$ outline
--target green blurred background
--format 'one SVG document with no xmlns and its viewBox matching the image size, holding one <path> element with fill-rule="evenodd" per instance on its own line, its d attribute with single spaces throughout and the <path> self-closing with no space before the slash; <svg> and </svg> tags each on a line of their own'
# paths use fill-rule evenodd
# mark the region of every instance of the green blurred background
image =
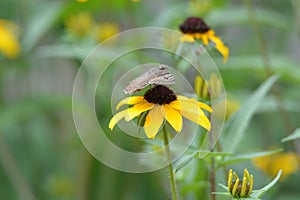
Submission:
<svg viewBox="0 0 300 200">
<path fill-rule="evenodd" d="M 246 1 L 234 0 L 166 0 L 158 1 L 142 0 L 138 1 L 122 0 L 105 1 L 101 0 L 90 0 L 83 2 L 68 0 L 0 0 L 0 19 L 6 22 L 0 21 L 0 84 L 1 88 L 0 99 L 0 199 L 29 199 L 97 199 L 110 200 L 169 199 L 169 189 L 166 170 L 143 174 L 130 174 L 116 171 L 102 164 L 90 155 L 81 142 L 76 132 L 72 116 L 72 102 L 71 98 L 74 79 L 82 61 L 97 44 L 112 35 L 128 29 L 151 26 L 168 28 L 178 30 L 178 26 L 187 16 L 201 16 L 230 48 L 230 55 L 227 63 L 223 66 L 221 57 L 213 56 L 220 69 L 227 92 L 232 99 L 242 104 L 252 92 L 268 75 L 265 70 L 266 64 L 270 66 L 272 73 L 281 73 L 281 79 L 277 85 L 285 115 L 280 115 L 273 95 L 269 95 L 261 104 L 255 116 L 249 125 L 246 137 L 240 145 L 239 150 L 245 152 L 257 149 L 268 149 L 274 147 L 282 147 L 287 152 L 292 150 L 291 144 L 282 144 L 279 140 L 299 126 L 300 116 L 300 94 L 299 90 L 300 76 L 299 62 L 300 58 L 300 0 L 250 0 L 254 9 L 255 21 L 251 20 Z M 293 176 L 285 177 L 266 199 L 298 199 L 300 195 L 299 184 L 300 176 L 297 168 Z M 251 162 L 241 163 L 241 168 L 246 166 L 251 169 L 257 180 L 255 184 L 258 187 L 264 185 L 271 177 L 254 167 Z M 1 44 L 4 40 L 4 27 L 14 35 L 16 44 Z M 257 26 L 262 34 L 264 41 L 256 34 Z M 295 141 L 294 146 L 299 151 L 299 144 Z M 107 116 L 104 120 L 108 120 L 112 116 Z M 220 179 L 225 184 L 226 180 Z M 288 161 L 282 160 L 288 165 Z"/>
</svg>

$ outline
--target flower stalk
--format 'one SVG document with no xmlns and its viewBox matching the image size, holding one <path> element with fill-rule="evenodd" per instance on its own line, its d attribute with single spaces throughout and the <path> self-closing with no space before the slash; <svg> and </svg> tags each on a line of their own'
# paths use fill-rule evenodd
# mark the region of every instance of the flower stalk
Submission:
<svg viewBox="0 0 300 200">
<path fill-rule="evenodd" d="M 173 169 L 172 162 L 171 158 L 169 145 L 169 141 L 167 133 L 165 126 L 164 125 L 162 129 L 163 135 L 163 137 L 165 149 L 166 157 L 168 165 L 169 181 L 172 196 L 172 200 L 178 200 L 178 198 L 176 186 L 175 174 Z"/>
<path fill-rule="evenodd" d="M 210 177 L 211 193 L 212 194 L 211 197 L 212 200 L 216 200 L 216 195 L 214 193 L 216 190 L 216 184 L 215 182 L 216 178 L 215 173 L 215 161 L 213 157 L 211 159 L 211 166 Z"/>
</svg>

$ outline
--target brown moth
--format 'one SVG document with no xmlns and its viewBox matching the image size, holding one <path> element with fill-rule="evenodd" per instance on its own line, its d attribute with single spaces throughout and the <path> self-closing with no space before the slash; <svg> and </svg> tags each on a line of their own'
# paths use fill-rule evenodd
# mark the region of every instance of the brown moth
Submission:
<svg viewBox="0 0 300 200">
<path fill-rule="evenodd" d="M 136 78 L 129 82 L 129 85 L 123 90 L 125 93 L 126 94 L 132 94 L 136 92 L 141 90 L 149 85 L 153 84 L 166 85 L 174 84 L 175 83 L 175 79 L 171 73 L 169 72 L 168 71 L 168 67 L 164 65 L 160 64 L 158 67 L 154 67 L 140 76 Z"/>
</svg>

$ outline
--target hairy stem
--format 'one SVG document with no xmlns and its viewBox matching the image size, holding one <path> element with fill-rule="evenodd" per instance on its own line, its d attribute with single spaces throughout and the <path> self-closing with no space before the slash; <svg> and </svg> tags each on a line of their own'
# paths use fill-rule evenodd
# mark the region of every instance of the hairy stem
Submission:
<svg viewBox="0 0 300 200">
<path fill-rule="evenodd" d="M 175 176 L 173 168 L 172 163 L 170 152 L 169 145 L 168 147 L 169 142 L 167 132 L 165 127 L 163 127 L 163 134 L 165 150 L 168 166 L 169 178 L 169 182 L 171 190 L 172 195 L 172 199 L 174 200 L 178 200 L 176 185 Z"/>
</svg>

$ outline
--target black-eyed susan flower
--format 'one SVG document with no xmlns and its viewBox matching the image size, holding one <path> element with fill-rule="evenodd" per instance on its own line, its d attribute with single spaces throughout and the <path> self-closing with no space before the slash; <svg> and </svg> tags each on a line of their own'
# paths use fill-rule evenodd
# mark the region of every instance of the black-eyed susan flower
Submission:
<svg viewBox="0 0 300 200">
<path fill-rule="evenodd" d="M 4 54 L 7 58 L 13 58 L 17 57 L 20 53 L 20 45 L 14 32 L 16 32 L 18 28 L 17 25 L 10 21 L 2 19 L 0 19 L 0 52 Z"/>
<path fill-rule="evenodd" d="M 119 33 L 120 29 L 117 23 L 109 22 L 107 22 L 99 23 L 95 21 L 93 16 L 92 13 L 88 12 L 84 11 L 86 12 L 80 12 L 69 16 L 65 21 L 65 26 L 69 33 L 80 38 L 84 38 L 88 36 L 90 36 L 95 39 L 96 42 L 101 42 L 106 39 L 107 39 L 113 35 Z"/>
<path fill-rule="evenodd" d="M 118 33 L 120 32 L 120 28 L 119 28 L 118 24 L 109 22 L 103 22 L 105 23 L 96 24 L 94 30 L 96 38 L 98 42 L 105 41 L 103 40 L 107 39 L 113 35 Z"/>
<path fill-rule="evenodd" d="M 80 3 L 84 3 L 88 1 L 89 0 L 75 0 Z"/>
<path fill-rule="evenodd" d="M 91 30 L 94 24 L 94 20 L 92 14 L 88 12 L 80 12 L 69 16 L 65 21 L 65 25 L 67 29 L 70 33 L 79 37 L 83 37 L 87 35 Z"/>
<path fill-rule="evenodd" d="M 113 116 L 109 123 L 109 128 L 112 130 L 117 123 L 124 118 L 127 122 L 137 117 L 146 112 L 145 120 L 144 125 L 144 130 L 147 137 L 152 139 L 156 136 L 163 124 L 165 120 L 173 127 L 176 132 L 180 132 L 182 129 L 182 116 L 189 120 L 194 122 L 203 127 L 207 130 L 210 130 L 211 125 L 209 120 L 202 109 L 212 113 L 212 108 L 202 102 L 198 102 L 195 98 L 189 98 L 184 96 L 176 95 L 172 90 L 165 86 L 161 85 L 157 85 L 145 92 L 144 96 L 132 96 L 124 99 L 120 101 L 116 108 L 118 109 L 122 106 L 126 104 L 131 106 Z"/>
<path fill-rule="evenodd" d="M 228 175 L 228 186 L 227 184 L 228 190 L 232 196 L 237 197 L 246 197 L 250 195 L 252 191 L 253 187 L 253 175 L 249 174 L 248 170 L 246 169 L 244 169 L 244 175 L 242 180 L 240 180 L 236 173 L 231 169 L 230 168 Z"/>
<path fill-rule="evenodd" d="M 224 62 L 226 62 L 229 55 L 229 48 L 224 44 L 220 38 L 216 36 L 214 30 L 210 29 L 208 25 L 201 18 L 197 17 L 189 17 L 179 27 L 180 31 L 184 34 L 181 38 L 181 41 L 188 42 L 194 42 L 196 38 L 202 40 L 203 44 L 207 47 L 209 45 L 209 41 L 211 41 L 215 44 L 215 48 L 219 51 L 224 58 Z"/>
<path fill-rule="evenodd" d="M 296 153 L 292 152 L 283 152 L 281 153 L 268 155 L 252 159 L 252 162 L 254 166 L 262 171 L 266 174 L 271 177 L 275 176 L 280 169 L 282 170 L 282 175 L 280 178 L 281 181 L 290 175 L 298 171 L 300 166 L 300 159 L 298 155 Z"/>
</svg>

